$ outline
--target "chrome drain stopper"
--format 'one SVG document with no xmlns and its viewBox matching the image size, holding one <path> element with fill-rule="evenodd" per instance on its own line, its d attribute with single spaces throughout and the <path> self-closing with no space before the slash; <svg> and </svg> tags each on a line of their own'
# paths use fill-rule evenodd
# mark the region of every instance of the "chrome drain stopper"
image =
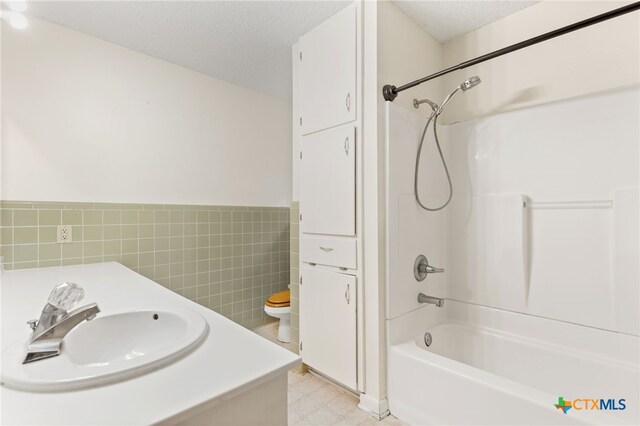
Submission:
<svg viewBox="0 0 640 426">
<path fill-rule="evenodd" d="M 427 332 L 424 335 L 424 342 L 427 347 L 429 347 L 432 343 L 432 337 L 431 333 Z"/>
</svg>

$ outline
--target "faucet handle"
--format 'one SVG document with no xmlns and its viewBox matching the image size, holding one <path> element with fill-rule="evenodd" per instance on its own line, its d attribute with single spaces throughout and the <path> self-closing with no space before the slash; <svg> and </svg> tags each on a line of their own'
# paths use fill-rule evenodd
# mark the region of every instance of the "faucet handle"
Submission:
<svg viewBox="0 0 640 426">
<path fill-rule="evenodd" d="M 37 327 L 38 321 L 37 319 L 34 319 L 27 321 L 27 323 L 33 332 L 36 328 Z"/>
<path fill-rule="evenodd" d="M 440 268 L 434 267 L 430 265 L 425 265 L 424 268 L 420 269 L 427 273 L 444 273 L 445 271 L 445 269 L 444 268 Z"/>
<path fill-rule="evenodd" d="M 68 310 L 84 298 L 84 289 L 75 283 L 68 282 L 64 282 L 53 289 L 48 299 L 48 303 L 56 308 L 64 310 Z"/>
<path fill-rule="evenodd" d="M 424 255 L 419 255 L 416 259 L 414 263 L 414 276 L 417 281 L 422 281 L 426 278 L 428 274 L 439 273 L 444 273 L 446 269 L 442 268 L 438 268 L 430 265 L 427 259 Z"/>
</svg>

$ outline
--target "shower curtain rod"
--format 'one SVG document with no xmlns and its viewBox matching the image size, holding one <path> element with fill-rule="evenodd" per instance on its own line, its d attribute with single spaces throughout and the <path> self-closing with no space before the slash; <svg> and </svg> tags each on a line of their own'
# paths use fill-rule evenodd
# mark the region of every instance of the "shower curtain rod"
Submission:
<svg viewBox="0 0 640 426">
<path fill-rule="evenodd" d="M 472 59 L 422 78 L 398 87 L 391 85 L 385 85 L 383 88 L 383 96 L 386 101 L 393 101 L 400 92 L 414 87 L 433 79 L 457 70 L 461 70 L 466 68 L 486 61 L 536 44 L 568 33 L 573 31 L 587 27 L 640 9 L 640 1 L 639 1 L 584 20 L 546 33 L 512 45 Z"/>
</svg>

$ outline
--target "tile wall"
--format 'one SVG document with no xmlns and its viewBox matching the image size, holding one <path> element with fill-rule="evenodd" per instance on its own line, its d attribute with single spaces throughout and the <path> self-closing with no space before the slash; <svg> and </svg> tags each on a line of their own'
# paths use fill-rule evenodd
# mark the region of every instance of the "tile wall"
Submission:
<svg viewBox="0 0 640 426">
<path fill-rule="evenodd" d="M 0 201 L 0 253 L 4 269 L 15 269 L 117 261 L 177 293 L 212 309 L 249 328 L 258 326 L 270 319 L 263 312 L 264 300 L 272 293 L 286 289 L 289 282 L 289 245 L 290 209 L 274 207 L 215 206 L 34 202 Z M 65 244 L 56 243 L 57 225 L 71 225 L 73 242 Z"/>
</svg>

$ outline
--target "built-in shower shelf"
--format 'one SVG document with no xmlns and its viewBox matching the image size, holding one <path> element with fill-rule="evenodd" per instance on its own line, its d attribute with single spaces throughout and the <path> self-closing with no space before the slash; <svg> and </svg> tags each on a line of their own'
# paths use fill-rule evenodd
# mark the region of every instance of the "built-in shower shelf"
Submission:
<svg viewBox="0 0 640 426">
<path fill-rule="evenodd" d="M 534 201 L 524 201 L 524 208 L 537 209 L 609 209 L 613 208 L 613 200 L 590 200 L 588 201 L 542 201 L 538 202 Z"/>
</svg>

